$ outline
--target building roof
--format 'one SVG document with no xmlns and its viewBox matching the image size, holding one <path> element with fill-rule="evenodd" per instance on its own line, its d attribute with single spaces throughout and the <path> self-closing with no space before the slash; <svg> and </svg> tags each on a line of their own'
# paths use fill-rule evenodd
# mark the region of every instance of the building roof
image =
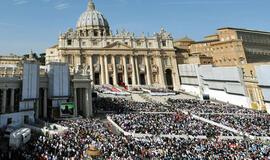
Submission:
<svg viewBox="0 0 270 160">
<path fill-rule="evenodd" d="M 88 3 L 88 9 L 83 13 L 82 14 L 79 19 L 77 23 L 77 28 L 79 27 L 96 26 L 109 27 L 109 25 L 107 21 L 102 14 L 95 9 L 95 6 L 92 0 Z"/>
<path fill-rule="evenodd" d="M 258 30 L 254 30 L 242 28 L 238 28 L 228 27 L 221 27 L 223 28 L 219 28 L 216 30 L 230 29 L 238 31 L 247 32 L 257 33 L 266 34 L 270 34 L 270 32 L 262 31 Z"/>
<path fill-rule="evenodd" d="M 218 34 L 216 33 L 214 34 L 212 34 L 204 37 L 206 38 L 214 36 L 218 36 Z"/>
<path fill-rule="evenodd" d="M 181 38 L 174 41 L 188 42 L 194 42 L 194 40 L 190 39 L 190 38 L 186 36 L 183 38 Z"/>
<path fill-rule="evenodd" d="M 204 41 L 200 41 L 192 42 L 192 44 L 201 43 L 206 43 L 220 41 L 218 40 L 202 40 Z"/>
<path fill-rule="evenodd" d="M 58 45 L 54 45 L 54 46 L 47 48 L 49 49 L 58 48 Z"/>
</svg>

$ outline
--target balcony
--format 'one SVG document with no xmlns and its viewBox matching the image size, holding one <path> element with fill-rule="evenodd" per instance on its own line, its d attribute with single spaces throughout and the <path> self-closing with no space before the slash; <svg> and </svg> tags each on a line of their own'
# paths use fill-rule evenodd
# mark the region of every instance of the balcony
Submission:
<svg viewBox="0 0 270 160">
<path fill-rule="evenodd" d="M 158 71 L 158 67 L 155 65 L 153 65 L 152 68 L 152 73 L 157 73 Z"/>
<path fill-rule="evenodd" d="M 139 71 L 144 73 L 145 71 L 145 65 L 139 65 Z"/>
<path fill-rule="evenodd" d="M 123 65 L 119 64 L 117 64 L 117 72 L 123 72 Z"/>
<path fill-rule="evenodd" d="M 100 65 L 99 64 L 95 64 L 94 67 L 94 72 L 99 72 L 100 70 Z"/>
<path fill-rule="evenodd" d="M 132 65 L 131 64 L 127 64 L 127 70 L 128 72 L 132 72 Z"/>
<path fill-rule="evenodd" d="M 112 64 L 108 64 L 108 70 L 109 72 L 113 72 L 113 65 Z"/>
</svg>

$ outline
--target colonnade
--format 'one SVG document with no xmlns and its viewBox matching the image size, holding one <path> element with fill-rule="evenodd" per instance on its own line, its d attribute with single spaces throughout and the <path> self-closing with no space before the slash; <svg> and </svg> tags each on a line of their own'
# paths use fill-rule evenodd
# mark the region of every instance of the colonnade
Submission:
<svg viewBox="0 0 270 160">
<path fill-rule="evenodd" d="M 100 81 L 98 82 L 101 84 L 110 84 L 110 78 L 114 79 L 113 80 L 113 84 L 111 85 L 119 85 L 120 82 L 118 81 L 119 77 L 118 75 L 120 72 L 123 77 L 122 76 L 122 80 L 125 85 L 130 85 L 134 86 L 139 85 L 146 85 L 150 86 L 154 84 L 153 80 L 152 79 L 152 67 L 149 61 L 150 61 L 150 56 L 146 55 L 140 55 L 143 59 L 140 61 L 144 61 L 144 63 L 140 62 L 139 64 L 139 56 L 130 55 L 89 55 L 89 61 L 90 69 L 89 67 L 91 78 L 93 81 L 95 78 L 95 73 L 100 73 L 99 76 Z M 166 85 L 164 75 L 164 67 L 162 61 L 162 57 L 158 56 L 157 58 L 158 60 L 158 64 L 156 65 L 158 68 L 156 74 L 158 74 L 158 85 L 162 87 L 166 87 Z M 98 63 L 94 64 L 93 60 L 95 56 L 99 58 Z M 99 71 L 96 71 L 94 67 L 92 67 L 96 65 L 99 65 Z M 116 57 L 121 58 L 120 62 L 116 63 Z M 145 84 L 140 84 L 143 82 L 141 78 L 144 78 Z M 108 59 L 110 56 L 112 60 L 108 61 Z M 111 69 L 109 69 L 109 65 L 111 65 Z M 129 60 L 127 63 L 127 58 L 129 58 Z M 118 69 L 122 67 L 121 71 Z M 143 74 L 143 76 L 140 75 Z"/>
<path fill-rule="evenodd" d="M 89 88 L 74 88 L 73 93 L 74 99 L 74 103 L 75 107 L 73 112 L 73 116 L 76 117 L 78 116 L 78 112 L 80 111 L 82 112 L 84 116 L 88 117 L 92 116 L 93 112 L 92 106 L 91 89 Z"/>
<path fill-rule="evenodd" d="M 1 100 L 2 104 L 1 102 L 1 113 L 3 114 L 7 113 L 7 93 L 8 89 L 1 89 L 1 94 L 2 92 L 1 96 L 2 95 Z M 10 114 L 11 113 L 14 112 L 14 108 L 15 104 L 14 99 L 15 101 L 15 88 L 11 88 L 10 96 L 9 101 L 10 99 L 9 108 L 8 110 Z"/>
<path fill-rule="evenodd" d="M 43 100 L 43 118 L 45 118 L 46 119 L 48 115 L 47 116 L 48 105 L 47 107 L 48 96 L 47 95 L 48 91 L 47 90 L 49 89 L 45 88 L 43 90 L 44 94 L 43 97 L 44 95 Z"/>
</svg>

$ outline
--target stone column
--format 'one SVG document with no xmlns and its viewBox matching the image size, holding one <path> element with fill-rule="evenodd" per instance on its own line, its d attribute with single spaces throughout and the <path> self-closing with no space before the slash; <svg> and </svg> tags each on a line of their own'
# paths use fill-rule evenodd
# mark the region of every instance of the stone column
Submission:
<svg viewBox="0 0 270 160">
<path fill-rule="evenodd" d="M 174 55 L 171 59 L 173 68 L 172 72 L 173 76 L 172 74 L 173 78 L 173 83 L 174 87 L 173 85 L 175 91 L 180 89 L 180 79 L 178 70 L 177 65 L 176 57 Z"/>
<path fill-rule="evenodd" d="M 147 75 L 147 85 L 149 85 L 150 87 L 151 83 L 151 70 L 150 69 L 148 56 L 146 54 L 145 59 L 145 60 Z"/>
<path fill-rule="evenodd" d="M 76 88 L 76 93 L 77 97 L 76 95 L 77 99 L 77 104 L 76 102 L 77 106 L 76 109 L 77 107 L 77 114 L 80 109 L 81 105 L 81 100 L 82 96 L 81 98 L 81 92 L 80 94 L 81 90 L 80 88 Z"/>
<path fill-rule="evenodd" d="M 162 57 L 159 56 L 158 59 L 158 67 L 159 71 L 158 69 L 159 73 L 159 83 L 161 87 L 166 88 L 165 80 L 164 75 L 164 70 L 162 61 Z"/>
<path fill-rule="evenodd" d="M 3 115 L 6 111 L 6 102 L 7 94 L 7 90 L 6 89 L 2 89 L 2 93 L 3 93 L 2 98 L 2 102 L 1 111 Z"/>
<path fill-rule="evenodd" d="M 257 87 L 255 89 L 255 86 L 253 90 L 256 96 L 257 102 L 259 106 L 258 107 L 259 110 L 262 110 L 262 106 L 263 104 L 261 102 L 262 99 Z"/>
<path fill-rule="evenodd" d="M 116 69 L 115 56 L 112 56 L 112 60 L 113 70 L 113 83 L 114 85 L 118 85 L 117 82 L 117 73 Z"/>
<path fill-rule="evenodd" d="M 100 56 L 100 60 L 101 70 L 100 74 L 101 76 L 100 75 L 101 81 L 101 85 L 104 85 L 105 84 L 104 71 L 104 65 L 103 56 Z"/>
<path fill-rule="evenodd" d="M 78 98 L 79 96 L 79 100 L 78 103 L 79 101 L 79 106 L 78 110 L 80 111 L 84 111 L 82 112 L 85 113 L 85 103 L 84 105 L 85 101 L 85 95 L 84 90 L 86 89 L 82 88 L 79 88 L 79 93 L 77 94 L 79 94 Z"/>
<path fill-rule="evenodd" d="M 88 90 L 88 98 L 89 104 L 88 102 L 89 106 L 89 116 L 93 116 L 93 111 L 92 98 L 92 90 L 90 87 Z"/>
<path fill-rule="evenodd" d="M 88 119 L 91 115 L 92 117 L 92 110 L 91 99 L 90 95 L 91 97 L 91 89 L 86 88 L 84 89 L 85 95 L 85 106 L 84 104 L 85 110 L 85 115 Z"/>
<path fill-rule="evenodd" d="M 36 108 L 35 113 L 35 119 L 39 119 L 40 105 L 39 103 L 41 102 L 38 100 L 37 99 L 34 107 Z"/>
<path fill-rule="evenodd" d="M 11 89 L 11 93 L 10 104 L 10 112 L 13 113 L 14 111 L 14 99 L 15 93 L 15 89 Z"/>
<path fill-rule="evenodd" d="M 94 82 L 94 78 L 93 65 L 93 60 L 92 55 L 89 56 L 90 66 L 90 80 L 92 81 L 91 83 L 93 86 Z"/>
<path fill-rule="evenodd" d="M 136 73 L 134 61 L 134 56 L 131 56 L 132 70 L 132 85 L 135 86 L 136 84 Z"/>
<path fill-rule="evenodd" d="M 125 85 L 129 85 L 128 82 L 128 76 L 127 67 L 126 60 L 126 56 L 122 56 L 124 65 L 124 81 Z"/>
<path fill-rule="evenodd" d="M 135 57 L 135 66 L 137 78 L 137 85 L 140 85 L 140 80 L 139 71 L 138 58 L 139 57 Z"/>
<path fill-rule="evenodd" d="M 43 118 L 45 118 L 46 120 L 47 116 L 47 88 L 44 88 L 44 93 L 43 106 Z"/>
<path fill-rule="evenodd" d="M 78 108 L 77 101 L 77 88 L 74 88 L 74 96 L 73 94 L 74 98 L 73 96 L 74 100 L 74 107 L 75 105 L 74 110 L 73 116 L 76 117 L 77 117 L 77 106 Z"/>
<path fill-rule="evenodd" d="M 104 59 L 105 57 L 105 76 L 106 80 L 105 83 L 108 84 L 109 84 L 109 79 L 108 66 L 108 62 L 107 58 L 108 58 L 105 54 Z"/>
<path fill-rule="evenodd" d="M 77 57 L 77 61 L 78 63 L 76 64 L 81 65 L 82 65 L 81 62 L 81 52 L 80 54 L 75 57 Z"/>
</svg>

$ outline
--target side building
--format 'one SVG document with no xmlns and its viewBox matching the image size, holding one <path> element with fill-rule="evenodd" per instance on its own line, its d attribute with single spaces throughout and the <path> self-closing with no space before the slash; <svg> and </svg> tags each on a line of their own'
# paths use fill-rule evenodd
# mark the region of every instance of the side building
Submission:
<svg viewBox="0 0 270 160">
<path fill-rule="evenodd" d="M 211 65 L 186 64 L 185 64 L 177 66 L 179 67 L 179 74 L 181 78 L 181 89 L 189 93 L 197 96 L 203 99 L 203 95 L 209 95 L 212 101 L 214 100 L 232 104 L 245 107 L 247 108 L 251 108 L 250 102 L 246 88 L 244 82 L 243 76 L 242 69 L 238 67 L 214 67 Z"/>
<path fill-rule="evenodd" d="M 0 66 L 13 66 L 11 65 L 16 66 L 22 66 L 22 63 L 21 62 L 26 59 L 24 56 L 19 56 L 12 54 L 11 54 L 7 56 L 0 56 Z"/>
<path fill-rule="evenodd" d="M 193 42 L 190 46 L 190 54 L 197 54 L 209 56 L 213 57 L 213 62 L 215 66 L 234 66 L 252 63 L 270 62 L 270 32 L 260 31 L 247 29 L 226 27 L 224 28 L 219 28 L 217 34 L 209 35 L 211 36 L 206 36 L 204 41 Z"/>
<path fill-rule="evenodd" d="M 258 78 L 258 82 L 261 89 L 262 89 L 263 97 L 263 101 L 264 101 L 267 112 L 270 113 L 270 74 L 269 76 L 270 69 L 270 65 L 263 65 L 261 66 L 256 66 L 255 69 L 257 73 Z"/>
<path fill-rule="evenodd" d="M 86 73 L 76 72 L 70 75 L 68 64 L 56 62 L 51 63 L 47 66 L 40 66 L 39 62 L 35 60 L 22 61 L 23 67 L 21 68 L 11 67 L 14 72 L 10 72 L 10 67 L 0 68 L 0 73 L 4 73 L 0 77 L 0 130 L 8 126 L 20 127 L 24 124 L 32 124 L 41 119 L 46 120 L 51 119 L 51 120 L 59 118 L 77 117 L 79 115 L 89 117 L 93 115 L 92 104 L 92 88 L 90 82 L 90 75 Z"/>
<path fill-rule="evenodd" d="M 203 98 L 204 93 L 205 94 L 209 95 L 212 100 L 216 100 L 236 105 L 254 109 L 255 110 L 265 111 L 266 110 L 270 113 L 269 102 L 267 98 L 268 94 L 268 85 L 270 85 L 267 80 L 268 76 L 268 70 L 270 63 L 253 63 L 231 67 L 214 67 L 210 65 L 184 64 L 178 65 L 179 69 L 179 73 L 181 82 L 181 89 L 193 95 Z"/>
<path fill-rule="evenodd" d="M 177 64 L 197 64 L 206 65 L 213 64 L 213 58 L 210 56 L 203 55 L 199 54 L 191 54 L 189 49 L 191 44 L 195 42 L 191 39 L 187 37 L 186 37 L 176 40 L 173 41 L 174 47 L 176 50 L 176 56 Z"/>
</svg>

